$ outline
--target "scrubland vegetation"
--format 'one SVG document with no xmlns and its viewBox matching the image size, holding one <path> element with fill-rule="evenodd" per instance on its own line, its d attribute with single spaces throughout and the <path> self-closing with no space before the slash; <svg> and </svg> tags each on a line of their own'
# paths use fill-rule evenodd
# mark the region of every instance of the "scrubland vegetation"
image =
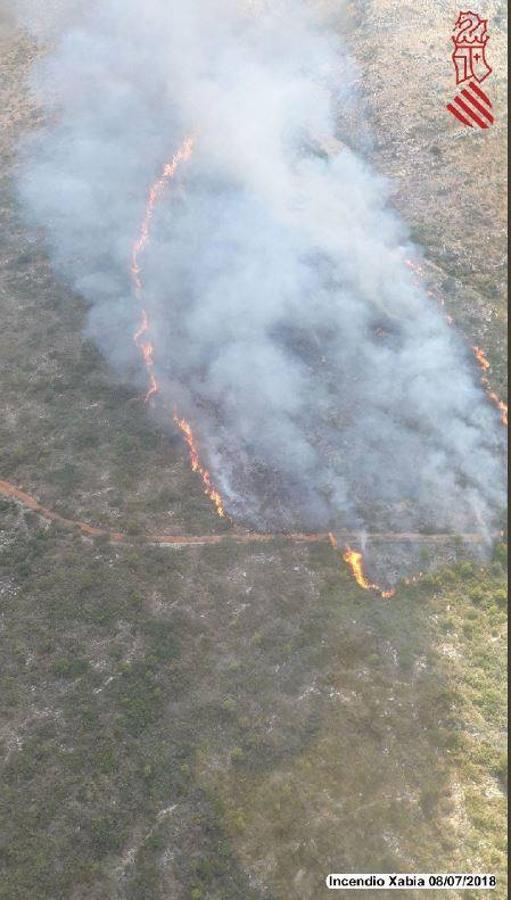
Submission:
<svg viewBox="0 0 511 900">
<path fill-rule="evenodd" d="M 328 546 L 264 548 L 263 552 L 237 545 L 173 550 L 140 546 L 116 548 L 41 524 L 9 503 L 3 503 L 2 601 L 5 659 L 1 686 L 4 746 L 3 857 L 5 868 L 0 897 L 21 897 L 316 897 L 325 871 L 342 869 L 415 870 L 504 870 L 504 631 L 505 627 L 504 548 L 500 544 L 488 568 L 468 563 L 430 575 L 386 602 L 357 588 Z"/>
<path fill-rule="evenodd" d="M 2 395 L 0 474 L 67 516 L 131 532 L 133 545 L 114 546 L 47 523 L 9 500 L 0 501 L 0 622 L 1 626 L 0 727 L 3 786 L 0 792 L 0 897 L 6 900 L 164 900 L 317 899 L 328 871 L 482 871 L 498 873 L 497 899 L 505 895 L 505 686 L 506 554 L 500 543 L 485 566 L 466 561 L 430 573 L 386 601 L 358 588 L 328 544 L 156 548 L 137 540 L 143 531 L 208 532 L 224 529 L 189 468 L 182 441 L 148 415 L 134 369 L 132 386 L 121 386 L 84 335 L 85 305 L 52 276 L 40 242 L 21 227 L 11 183 L 15 139 L 37 119 L 18 87 L 35 48 L 21 39 L 5 53 L 6 103 L 2 178 L 9 187 L 1 208 Z M 490 290 L 491 271 L 467 272 L 461 249 L 453 248 L 452 276 L 469 285 L 451 297 L 469 341 L 481 326 L 496 390 L 503 387 L 502 309 Z M 399 203 L 413 210 L 414 228 L 427 228 L 429 204 L 406 203 L 406 188 L 417 183 L 414 174 L 400 182 Z M 436 262 L 442 262 L 440 228 L 422 234 Z M 441 145 L 442 160 L 454 168 L 449 149 Z M 441 191 L 441 166 L 434 164 L 435 186 Z"/>
</svg>

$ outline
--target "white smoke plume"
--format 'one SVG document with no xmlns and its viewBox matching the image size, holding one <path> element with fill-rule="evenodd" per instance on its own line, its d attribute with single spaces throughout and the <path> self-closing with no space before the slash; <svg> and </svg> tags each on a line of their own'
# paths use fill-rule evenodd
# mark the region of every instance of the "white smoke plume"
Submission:
<svg viewBox="0 0 511 900">
<path fill-rule="evenodd" d="M 305 527 L 490 530 L 503 499 L 500 423 L 480 388 L 472 355 L 405 265 L 410 254 L 406 228 L 388 205 L 388 186 L 363 160 L 365 133 L 354 88 L 354 68 L 326 6 L 311 2 L 246 3 L 236 0 L 106 0 L 71 6 L 41 27 L 56 44 L 34 71 L 34 85 L 46 111 L 46 125 L 26 143 L 20 191 L 31 222 L 44 227 L 56 270 L 91 303 L 88 329 L 113 365 L 128 374 L 136 352 L 132 339 L 141 311 L 129 276 L 131 249 L 139 230 L 149 187 L 187 135 L 195 136 L 194 155 L 179 168 L 153 213 L 150 242 L 141 258 L 144 304 L 149 314 L 156 369 L 165 401 L 191 421 L 203 456 L 232 516 L 259 528 Z M 36 6 L 26 5 L 33 24 Z"/>
</svg>

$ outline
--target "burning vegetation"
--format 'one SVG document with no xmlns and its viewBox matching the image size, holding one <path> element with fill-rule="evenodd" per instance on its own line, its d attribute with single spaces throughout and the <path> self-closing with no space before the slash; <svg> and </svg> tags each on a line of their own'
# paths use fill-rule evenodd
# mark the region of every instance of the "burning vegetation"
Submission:
<svg viewBox="0 0 511 900">
<path fill-rule="evenodd" d="M 178 150 L 164 167 L 161 174 L 150 187 L 138 238 L 133 244 L 131 262 L 131 275 L 134 293 L 138 301 L 143 305 L 143 284 L 140 257 L 150 241 L 150 228 L 155 206 L 165 191 L 169 182 L 174 176 L 179 166 L 191 157 L 195 141 L 194 136 L 187 136 Z M 189 451 L 190 464 L 193 472 L 197 472 L 201 477 L 206 495 L 214 504 L 218 515 L 222 518 L 226 517 L 223 501 L 221 495 L 214 485 L 209 471 L 201 462 L 197 445 L 190 423 L 175 410 L 171 418 L 183 435 Z M 160 387 L 155 372 L 154 345 L 150 338 L 150 324 L 148 310 L 142 306 L 140 323 L 134 335 L 134 341 L 139 350 L 148 375 L 149 385 L 145 397 L 146 404 L 156 395 L 160 393 Z"/>
<path fill-rule="evenodd" d="M 506 427 L 508 426 L 508 405 L 500 399 L 496 392 L 490 388 L 489 382 L 486 374 L 490 368 L 490 363 L 482 349 L 477 346 L 473 346 L 472 350 L 475 356 L 479 366 L 483 373 L 481 377 L 481 382 L 488 398 L 496 407 L 500 414 L 501 423 Z"/>
<path fill-rule="evenodd" d="M 234 29 L 237 45 L 225 48 L 227 3 L 214 3 L 219 31 L 205 1 L 197 9 L 207 37 L 202 43 L 193 16 L 198 4 L 154 1 L 140 18 L 140 1 L 48 4 L 43 19 L 73 7 L 72 30 L 60 44 L 55 31 L 44 64 L 51 93 L 48 136 L 30 140 L 31 216 L 49 230 L 51 250 L 72 291 L 52 272 L 38 239 L 24 232 L 8 201 L 2 205 L 5 370 L 2 377 L 4 474 L 20 486 L 2 480 L 2 717 L 4 724 L 3 887 L 6 897 L 103 896 L 288 898 L 290 884 L 306 900 L 319 896 L 328 860 L 341 858 L 352 871 L 437 866 L 443 871 L 492 871 L 505 884 L 505 728 L 505 547 L 499 544 L 489 566 L 461 559 L 472 538 L 482 548 L 499 501 L 480 488 L 499 477 L 481 458 L 477 419 L 492 454 L 499 416 L 483 397 L 476 365 L 499 394 L 500 345 L 483 326 L 474 360 L 465 345 L 449 368 L 452 346 L 420 307 L 409 314 L 407 281 L 399 282 L 392 223 L 378 207 L 365 208 L 357 194 L 379 196 L 382 187 L 347 153 L 336 168 L 348 198 L 345 209 L 336 200 L 335 153 L 302 161 L 292 145 L 297 123 L 282 115 L 279 98 L 310 127 L 310 110 L 319 111 L 316 133 L 329 130 L 328 115 L 307 83 L 317 50 L 326 89 L 329 64 L 342 85 L 317 28 L 310 54 L 299 3 L 288 20 L 280 2 L 229 5 L 260 10 L 269 40 L 256 60 L 257 25 Z M 276 534 L 279 521 L 254 515 L 259 532 L 224 527 L 215 499 L 240 523 L 250 504 L 233 506 L 228 477 L 231 458 L 238 467 L 241 497 L 272 475 L 262 511 L 288 502 L 281 482 L 287 474 L 305 530 L 310 484 L 354 527 L 363 521 L 368 542 L 325 516 L 317 532 Z M 414 30 L 406 29 L 406 8 L 394 2 L 369 6 L 356 29 L 363 61 L 376 17 L 403 25 L 368 68 L 384 87 L 383 122 L 411 121 L 383 68 L 400 64 L 393 47 L 413 54 Z M 456 502 L 448 481 L 457 468 L 483 509 L 480 533 L 426 534 L 439 493 Z M 18 144 L 20 124 L 33 131 L 35 112 L 21 98 L 34 45 L 26 37 L 5 55 L 4 114 Z M 161 162 L 197 122 L 201 151 L 165 180 Z M 431 123 L 412 102 L 413 158 L 430 159 Z M 383 519 L 384 487 L 411 456 L 416 474 L 389 491 L 388 510 L 403 495 L 412 508 Z M 256 336 L 288 332 L 279 358 L 261 339 L 257 355 L 238 338 L 245 330 Z M 449 426 L 458 414 L 481 478 L 472 478 Z M 377 140 L 405 171 L 412 171 L 407 141 L 398 147 L 382 133 Z M 279 263 L 284 274 L 286 328 L 269 321 L 268 306 L 279 309 Z M 196 255 L 182 286 L 179 234 Z M 140 357 L 146 408 L 131 384 L 133 357 Z M 257 442 L 261 465 L 259 481 L 247 479 L 249 452 Z M 428 470 L 429 436 L 447 462 L 445 469 Z M 165 181 L 150 207 L 142 209 L 154 173 Z M 436 167 L 424 164 L 433 205 L 438 202 Z M 303 334 L 310 338 L 297 363 L 304 380 L 289 376 Z M 179 351 L 191 344 L 200 350 L 188 370 Z M 427 477 L 433 511 L 423 509 L 420 485 Z M 441 244 L 448 229 L 442 221 L 426 216 Z M 440 166 L 459 185 L 459 171 L 445 155 Z M 418 404 L 431 385 L 438 412 Z M 393 441 L 386 441 L 387 415 L 400 424 Z M 87 334 L 96 338 L 104 357 L 80 333 L 88 309 Z M 279 153 L 281 133 L 292 152 L 292 165 Z M 384 587 L 400 580 L 396 597 L 386 603 Z M 151 419 L 166 415 L 171 441 Z M 491 179 L 480 187 L 494 213 Z M 303 222 L 288 235 L 297 210 L 304 203 Z M 460 291 L 459 308 L 470 315 L 470 297 Z M 319 216 L 307 196 L 311 172 Z M 22 11 L 41 2 L 7 0 Z M 452 376 L 459 367 L 471 377 L 460 385 Z M 225 69 L 208 53 L 220 45 Z M 331 396 L 340 400 L 339 409 L 324 411 Z M 207 264 L 216 253 L 221 279 Z M 233 117 L 230 129 L 229 93 L 234 82 Z M 374 472 L 368 465 L 368 445 L 375 450 Z M 257 390 L 243 392 L 252 371 Z M 249 437 L 240 449 L 240 419 Z M 411 180 L 400 179 L 402 199 Z"/>
<path fill-rule="evenodd" d="M 55 84 L 63 86 L 88 66 L 93 72 L 78 95 L 63 88 L 47 101 L 52 113 L 31 142 L 29 163 L 20 186 L 33 222 L 46 227 L 60 270 L 90 302 L 89 333 L 118 368 L 131 374 L 125 343 L 133 338 L 147 375 L 146 402 L 157 404 L 186 443 L 190 464 L 220 518 L 234 520 L 257 532 L 413 532 L 424 528 L 456 533 L 494 531 L 503 500 L 502 437 L 460 339 L 426 297 L 435 293 L 415 284 L 408 268 L 422 276 L 422 268 L 404 257 L 412 252 L 383 185 L 346 136 L 352 133 L 350 109 L 359 103 L 355 94 L 345 97 L 345 112 L 337 104 L 339 73 L 352 65 L 344 45 L 332 36 L 327 20 L 314 28 L 305 9 L 295 12 L 293 38 L 282 28 L 279 10 L 191 3 L 170 12 L 163 2 L 140 34 L 138 10 L 127 4 L 115 54 L 101 54 L 96 67 L 88 65 L 97 53 L 98 36 L 119 31 L 116 4 L 106 3 L 100 16 L 95 7 L 85 16 L 78 59 L 65 41 L 51 58 Z M 366 576 L 357 541 L 345 545 L 345 560 L 361 588 L 382 590 Z M 482 386 L 505 420 L 506 408 L 485 380 Z M 168 190 L 183 168 L 187 191 Z M 186 135 L 172 157 L 160 167 L 177 135 Z M 118 84 L 125 84 L 123 115 L 118 113 Z M 148 79 L 144 59 L 156 60 Z M 126 290 L 126 256 L 130 267 L 130 291 Z M 134 198 L 146 197 L 141 212 Z M 200 129 L 200 153 L 193 153 Z"/>
<path fill-rule="evenodd" d="M 362 589 L 372 591 L 379 594 L 383 598 L 389 598 L 395 595 L 395 588 L 384 590 L 378 585 L 370 581 L 364 574 L 364 562 L 362 552 L 353 549 L 347 546 L 342 553 L 342 558 L 347 565 L 349 570 L 356 582 Z M 331 544 L 335 551 L 338 549 L 337 539 L 333 533 L 329 532 L 328 536 Z"/>
<path fill-rule="evenodd" d="M 481 383 L 490 402 L 496 407 L 500 414 L 500 421 L 506 428 L 508 425 L 508 405 L 500 399 L 496 392 L 491 389 L 486 374 L 490 369 L 490 363 L 483 349 L 476 345 L 472 345 L 471 349 L 482 372 Z M 424 279 L 426 274 L 423 266 L 407 258 L 406 264 L 419 278 Z M 445 300 L 439 292 L 428 289 L 427 295 L 433 298 L 443 307 L 445 306 Z M 453 325 L 453 318 L 446 313 L 444 317 L 448 325 Z"/>
<path fill-rule="evenodd" d="M 148 310 L 144 304 L 141 257 L 150 240 L 151 225 L 156 205 L 164 195 L 169 183 L 174 177 L 179 167 L 191 158 L 195 142 L 194 136 L 187 136 L 170 161 L 164 166 L 161 174 L 150 187 L 138 236 L 133 245 L 131 259 L 131 277 L 134 294 L 141 307 L 140 322 L 134 334 L 134 340 L 146 369 L 149 383 L 145 398 L 146 403 L 161 392 L 155 369 L 155 348 L 150 336 L 150 322 Z M 202 481 L 205 494 L 214 504 L 217 514 L 222 518 L 228 518 L 222 496 L 213 482 L 212 476 L 201 460 L 198 445 L 190 423 L 174 407 L 172 420 L 183 436 L 187 446 L 192 471 L 198 473 Z M 357 584 L 363 589 L 372 591 L 386 598 L 393 597 L 394 589 L 383 589 L 365 576 L 363 553 L 346 545 L 342 553 L 342 557 Z M 487 377 L 483 374 L 481 381 L 489 398 L 500 409 L 502 422 L 507 425 L 507 409 L 494 392 L 489 390 Z M 472 349 L 479 365 L 484 373 L 491 367 L 481 347 L 475 345 Z M 407 260 L 407 264 L 416 275 L 423 277 L 424 271 L 420 265 Z M 434 296 L 443 307 L 444 299 L 435 292 L 427 291 L 428 295 Z M 328 532 L 328 537 L 333 547 L 337 550 L 337 542 L 332 532 Z M 452 324 L 451 316 L 445 316 L 448 324 Z M 375 330 L 379 338 L 381 329 Z"/>
</svg>

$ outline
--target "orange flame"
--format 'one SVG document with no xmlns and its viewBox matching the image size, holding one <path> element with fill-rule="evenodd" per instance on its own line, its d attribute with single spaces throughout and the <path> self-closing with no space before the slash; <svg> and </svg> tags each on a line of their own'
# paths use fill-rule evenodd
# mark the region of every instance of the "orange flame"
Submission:
<svg viewBox="0 0 511 900">
<path fill-rule="evenodd" d="M 139 300 L 143 287 L 141 275 L 140 256 L 148 244 L 150 235 L 150 226 L 155 206 L 165 188 L 167 183 L 174 175 L 180 163 L 189 159 L 192 153 L 195 139 L 189 135 L 169 162 L 165 164 L 160 176 L 150 187 L 143 217 L 140 227 L 139 234 L 132 247 L 131 265 L 130 269 L 135 295 Z M 158 393 L 159 387 L 154 371 L 154 347 L 150 341 L 140 339 L 149 332 L 149 318 L 146 310 L 142 309 L 140 324 L 134 335 L 134 340 L 140 352 L 149 377 L 149 387 L 145 397 L 145 402 L 149 401 L 152 396 Z"/>
<path fill-rule="evenodd" d="M 152 396 L 156 395 L 159 391 L 159 386 L 157 381 L 152 371 L 149 375 L 149 386 L 144 398 L 144 402 L 147 403 L 149 402 Z"/>
<path fill-rule="evenodd" d="M 405 259 L 405 263 L 413 272 L 421 277 L 425 277 L 425 272 L 424 268 L 420 264 L 409 259 Z"/>
<path fill-rule="evenodd" d="M 141 350 L 144 362 L 145 362 L 146 366 L 153 366 L 153 345 L 149 342 L 145 342 L 141 344 Z"/>
<path fill-rule="evenodd" d="M 485 389 L 486 394 L 489 400 L 496 406 L 500 413 L 500 419 L 502 424 L 507 428 L 508 422 L 508 407 L 506 403 L 500 399 L 496 392 L 489 389 L 487 378 L 483 375 L 481 382 Z M 478 345 L 473 345 L 471 348 L 482 371 L 487 372 L 490 368 L 490 363 L 484 351 Z M 419 264 L 407 259 L 405 263 L 418 277 L 424 278 L 426 274 L 424 268 Z M 444 307 L 444 299 L 437 291 L 428 290 L 427 295 L 433 297 Z M 453 318 L 449 315 L 443 316 L 449 325 L 453 325 Z"/>
<path fill-rule="evenodd" d="M 488 391 L 487 395 L 491 402 L 496 406 L 500 413 L 500 419 L 502 424 L 506 427 L 508 426 L 508 405 L 498 397 L 498 395 L 493 391 Z"/>
<path fill-rule="evenodd" d="M 137 240 L 133 243 L 131 262 L 131 273 L 135 291 L 138 292 L 142 290 L 141 271 L 139 261 L 139 256 L 148 244 L 150 233 L 150 226 L 155 206 L 166 186 L 168 180 L 172 179 L 180 163 L 187 161 L 191 156 L 196 139 L 192 136 L 187 136 L 178 150 L 170 161 L 166 163 L 159 178 L 153 183 L 149 190 L 145 210 Z"/>
<path fill-rule="evenodd" d="M 135 332 L 133 338 L 136 344 L 138 345 L 139 340 L 149 329 L 149 323 L 147 311 L 143 308 L 141 318 L 141 322 L 139 326 Z"/>
<path fill-rule="evenodd" d="M 190 424 L 184 418 L 180 418 L 175 411 L 172 418 L 183 434 L 189 449 L 190 463 L 193 472 L 198 472 L 202 479 L 205 493 L 212 501 L 215 505 L 218 515 L 223 518 L 226 516 L 221 495 L 214 486 L 209 472 L 201 463 L 198 451 Z"/>
<path fill-rule="evenodd" d="M 348 565 L 358 585 L 364 589 L 368 590 L 377 588 L 377 586 L 369 581 L 365 576 L 363 570 L 363 557 L 361 552 L 350 549 L 348 546 L 343 553 L 343 559 Z"/>
<path fill-rule="evenodd" d="M 368 580 L 364 573 L 363 566 L 363 557 L 362 553 L 347 547 L 343 553 L 343 559 L 348 565 L 357 584 L 363 589 L 376 591 L 380 594 L 382 598 L 389 598 L 395 595 L 395 589 L 382 590 L 380 586 Z"/>
<path fill-rule="evenodd" d="M 475 345 L 471 348 L 475 356 L 480 367 L 485 371 L 490 368 L 490 364 L 483 350 Z"/>
<path fill-rule="evenodd" d="M 141 322 L 134 335 L 134 341 L 140 351 L 145 366 L 147 370 L 149 382 L 149 386 L 144 399 L 144 402 L 148 403 L 152 396 L 159 392 L 159 386 L 154 371 L 154 345 L 147 339 L 143 339 L 149 330 L 149 320 L 147 311 L 143 308 L 141 318 Z"/>
<path fill-rule="evenodd" d="M 481 378 L 481 382 L 485 389 L 488 399 L 496 406 L 500 413 L 501 423 L 507 427 L 508 423 L 508 407 L 506 403 L 500 399 L 496 392 L 490 389 L 488 379 L 484 373 Z M 483 373 L 487 372 L 490 368 L 490 363 L 483 350 L 479 347 L 475 345 L 471 348 Z"/>
<path fill-rule="evenodd" d="M 366 577 L 363 570 L 363 556 L 361 552 L 353 550 L 347 546 L 343 553 L 343 559 L 348 565 L 357 584 L 364 589 L 378 592 L 382 598 L 389 598 L 395 595 L 395 589 L 383 590 L 376 584 L 369 581 Z M 332 532 L 328 532 L 328 538 L 330 543 L 334 550 L 338 550 L 338 545 L 336 537 Z"/>
<path fill-rule="evenodd" d="M 144 215 L 140 226 L 139 235 L 133 245 L 130 270 L 135 296 L 140 300 L 143 287 L 141 273 L 140 256 L 147 246 L 150 238 L 150 228 L 154 209 L 167 184 L 174 176 L 179 165 L 191 157 L 195 141 L 194 136 L 188 136 L 170 161 L 166 163 L 160 175 L 149 189 Z M 183 434 L 188 446 L 192 471 L 198 472 L 202 479 L 205 492 L 215 505 L 218 515 L 224 518 L 226 515 L 221 496 L 213 484 L 210 474 L 201 462 L 191 427 L 187 421 L 174 412 L 173 418 Z M 141 354 L 142 359 L 148 373 L 149 387 L 145 396 L 145 402 L 159 392 L 159 385 L 154 370 L 154 344 L 147 338 L 150 328 L 149 316 L 146 309 L 142 307 L 140 323 L 134 335 L 134 340 Z"/>
</svg>

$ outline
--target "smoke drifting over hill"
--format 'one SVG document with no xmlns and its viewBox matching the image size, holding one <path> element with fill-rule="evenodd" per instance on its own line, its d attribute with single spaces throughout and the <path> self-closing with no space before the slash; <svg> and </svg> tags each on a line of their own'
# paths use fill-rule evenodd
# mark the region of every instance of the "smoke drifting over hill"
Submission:
<svg viewBox="0 0 511 900">
<path fill-rule="evenodd" d="M 150 240 L 141 259 L 144 295 L 162 397 L 192 422 L 203 455 L 230 515 L 264 528 L 346 526 L 370 530 L 376 524 L 401 530 L 490 528 L 503 499 L 500 423 L 480 388 L 472 355 L 407 269 L 407 230 L 387 205 L 387 188 L 354 148 L 362 141 L 352 63 L 326 16 L 312 3 L 245 4 L 228 0 L 104 0 L 57 14 L 50 31 L 57 46 L 36 68 L 33 81 L 47 114 L 46 125 L 26 143 L 20 189 L 31 223 L 44 226 L 55 267 L 91 303 L 88 330 L 112 364 L 128 378 L 137 356 L 132 338 L 140 311 L 129 276 L 130 256 L 146 203 L 147 189 L 188 134 L 195 138 L 193 155 L 179 169 L 153 212 Z M 26 6 L 33 23 L 35 7 Z M 321 147 L 338 147 L 327 155 Z"/>
</svg>

